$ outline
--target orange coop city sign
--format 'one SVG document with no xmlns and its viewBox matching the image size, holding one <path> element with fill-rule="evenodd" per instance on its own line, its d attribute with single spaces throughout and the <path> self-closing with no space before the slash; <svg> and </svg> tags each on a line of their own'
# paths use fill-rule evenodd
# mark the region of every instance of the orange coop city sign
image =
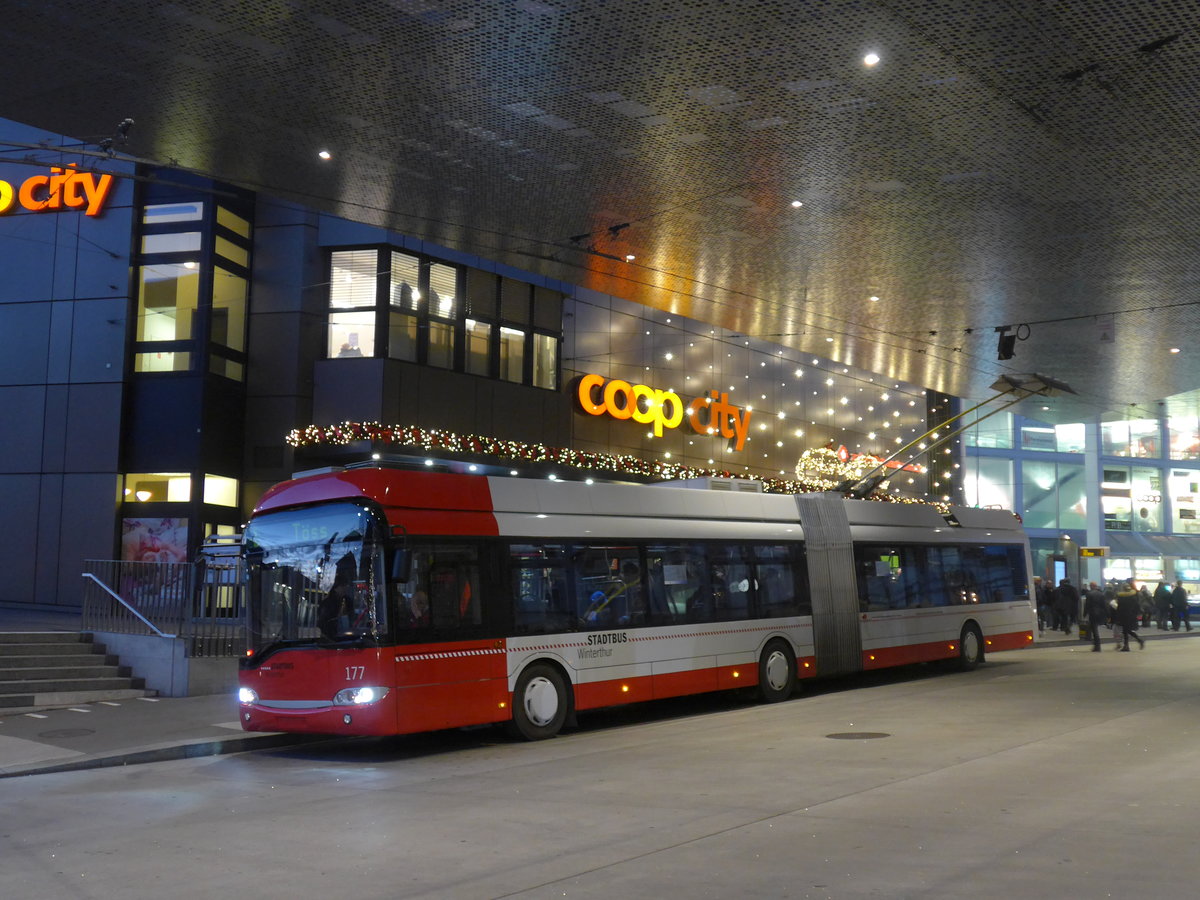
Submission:
<svg viewBox="0 0 1200 900">
<path fill-rule="evenodd" d="M 619 420 L 632 420 L 641 424 L 651 425 L 655 436 L 662 437 L 664 430 L 677 428 L 686 420 L 690 428 L 698 434 L 711 434 L 734 440 L 734 449 L 741 451 L 748 435 L 751 410 L 737 407 L 728 402 L 728 394 L 713 390 L 708 392 L 708 396 L 696 398 L 686 405 L 676 393 L 618 379 L 608 380 L 599 375 L 589 374 L 579 379 L 576 389 L 576 399 L 581 411 L 594 416 L 606 415 Z"/>
<path fill-rule="evenodd" d="M 49 175 L 34 175 L 18 185 L 0 179 L 0 215 L 6 215 L 18 207 L 32 213 L 53 212 L 69 209 L 82 209 L 87 216 L 96 216 L 102 211 L 113 182 L 113 175 L 78 171 L 74 163 L 61 167 L 51 167 Z"/>
</svg>

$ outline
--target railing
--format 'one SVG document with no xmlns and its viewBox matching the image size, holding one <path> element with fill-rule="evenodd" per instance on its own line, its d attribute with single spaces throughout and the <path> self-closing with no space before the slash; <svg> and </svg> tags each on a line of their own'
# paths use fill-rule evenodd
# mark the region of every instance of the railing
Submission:
<svg viewBox="0 0 1200 900">
<path fill-rule="evenodd" d="M 238 559 L 196 563 L 161 563 L 91 560 L 85 562 L 82 614 L 82 630 L 175 637 L 182 640 L 188 657 L 228 657 L 241 655 L 246 645 L 242 568 Z"/>
</svg>

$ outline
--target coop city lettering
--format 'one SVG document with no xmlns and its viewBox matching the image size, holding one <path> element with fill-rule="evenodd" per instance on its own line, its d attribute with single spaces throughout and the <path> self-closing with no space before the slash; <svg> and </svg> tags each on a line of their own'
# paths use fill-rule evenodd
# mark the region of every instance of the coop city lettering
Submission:
<svg viewBox="0 0 1200 900">
<path fill-rule="evenodd" d="M 112 185 L 113 175 L 77 171 L 74 163 L 63 167 L 51 167 L 49 175 L 34 175 L 17 186 L 0 179 L 0 215 L 7 214 L 18 205 L 29 212 L 41 212 L 83 208 L 86 216 L 96 216 L 101 212 Z"/>
<path fill-rule="evenodd" d="M 657 389 L 641 384 L 634 385 L 619 379 L 608 381 L 602 376 L 589 374 L 578 380 L 577 399 L 581 410 L 593 416 L 607 415 L 620 420 L 628 419 L 652 426 L 655 436 L 662 436 L 664 429 L 675 429 L 686 419 L 694 432 L 701 434 L 711 434 L 734 440 L 734 450 L 742 450 L 748 434 L 751 411 L 729 404 L 727 393 L 710 390 L 707 397 L 698 397 L 685 406 L 683 401 L 674 391 Z"/>
</svg>

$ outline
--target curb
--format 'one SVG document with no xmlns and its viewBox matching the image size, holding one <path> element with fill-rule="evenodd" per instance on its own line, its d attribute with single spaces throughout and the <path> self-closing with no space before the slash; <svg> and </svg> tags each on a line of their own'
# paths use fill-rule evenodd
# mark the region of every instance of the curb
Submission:
<svg viewBox="0 0 1200 900">
<path fill-rule="evenodd" d="M 141 750 L 42 765 L 37 763 L 0 771 L 0 779 L 39 774 L 59 773 L 230 754 L 251 750 L 308 744 L 331 740 L 330 736 L 283 733 L 177 744 L 160 748 Z"/>
</svg>

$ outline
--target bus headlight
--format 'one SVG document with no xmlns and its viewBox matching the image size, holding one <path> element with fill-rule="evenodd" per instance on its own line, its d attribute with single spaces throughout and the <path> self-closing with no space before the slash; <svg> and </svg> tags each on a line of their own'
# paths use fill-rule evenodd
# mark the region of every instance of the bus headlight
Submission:
<svg viewBox="0 0 1200 900">
<path fill-rule="evenodd" d="M 259 698 L 257 693 L 252 689 L 245 687 L 240 687 L 237 694 L 238 700 L 240 704 L 247 705 L 253 704 L 257 702 Z"/>
<path fill-rule="evenodd" d="M 342 689 L 333 698 L 334 706 L 363 705 L 372 703 L 384 698 L 389 693 L 389 687 L 363 686 L 359 687 Z"/>
</svg>

